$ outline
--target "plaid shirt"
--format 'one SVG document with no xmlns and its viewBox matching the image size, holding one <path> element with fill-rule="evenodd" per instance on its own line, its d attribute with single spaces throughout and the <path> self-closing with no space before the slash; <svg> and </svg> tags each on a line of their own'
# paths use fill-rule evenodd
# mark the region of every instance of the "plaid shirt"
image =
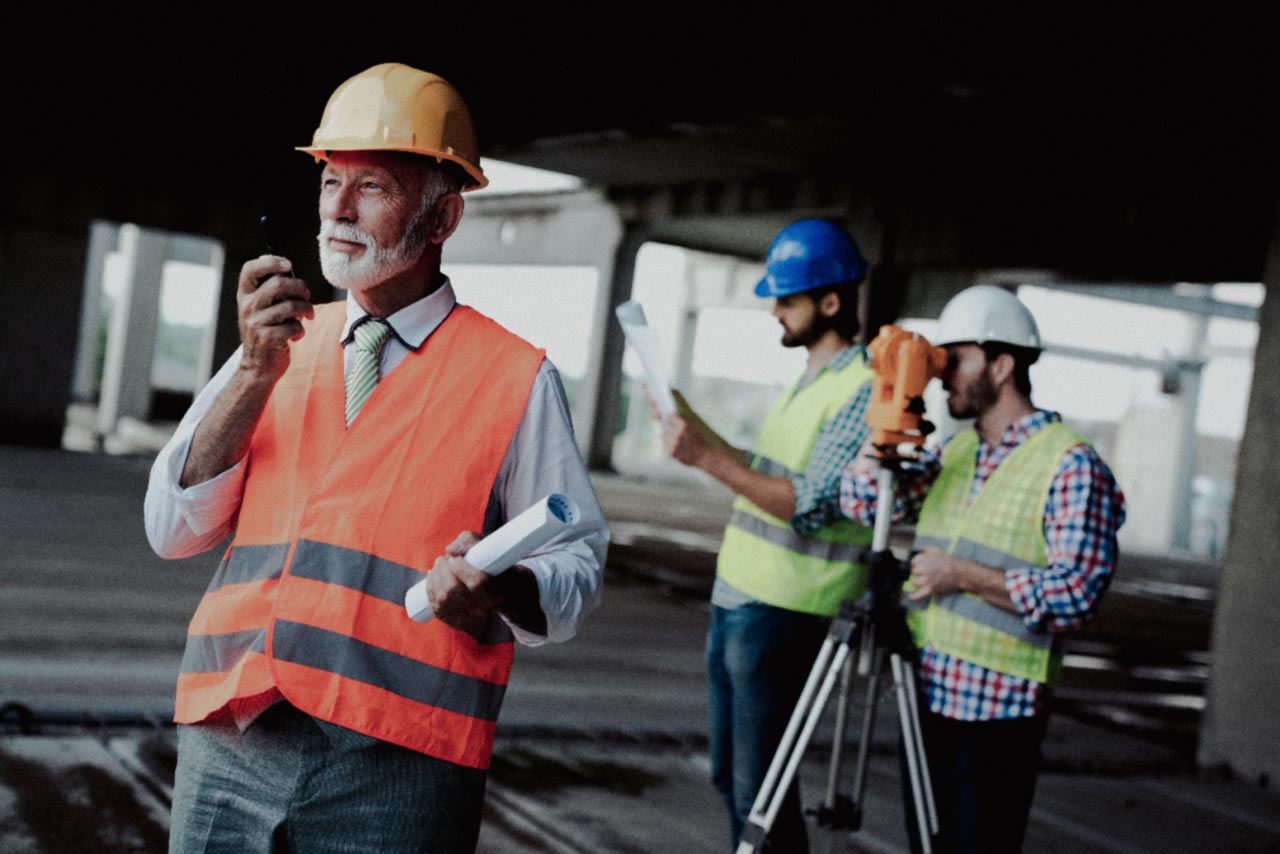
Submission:
<svg viewBox="0 0 1280 854">
<path fill-rule="evenodd" d="M 1116 535 L 1125 518 L 1124 497 L 1109 470 L 1090 445 L 1076 445 L 1063 456 L 1047 494 L 1044 525 L 1048 566 L 1040 571 L 1012 570 L 1005 573 L 1006 589 L 1029 629 L 1059 633 L 1079 626 L 1090 618 L 1111 577 L 1117 552 Z M 920 652 L 919 677 L 931 711 L 956 720 L 989 720 L 1032 716 L 1042 711 L 1047 692 L 1045 684 L 1005 674 L 956 658 L 928 644 Z M 973 499 L 987 479 L 1016 447 L 1047 425 L 1060 420 L 1058 414 L 1038 410 L 1011 425 L 994 448 L 981 440 L 976 451 L 976 470 L 969 500 Z M 939 453 L 927 451 L 913 471 L 903 476 L 895 503 L 895 516 L 914 520 L 941 466 Z M 875 473 L 849 468 L 841 479 L 841 510 L 847 516 L 866 525 L 874 521 L 876 490 Z"/>
</svg>

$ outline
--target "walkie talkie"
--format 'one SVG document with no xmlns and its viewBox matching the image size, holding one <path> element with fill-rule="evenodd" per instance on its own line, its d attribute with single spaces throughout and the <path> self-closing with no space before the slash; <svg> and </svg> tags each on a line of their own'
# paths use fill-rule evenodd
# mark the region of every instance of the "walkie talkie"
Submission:
<svg viewBox="0 0 1280 854">
<path fill-rule="evenodd" d="M 275 221 L 268 215 L 262 215 L 259 220 L 260 230 L 266 253 L 272 255 L 283 257 L 290 260 L 292 266 L 292 260 L 284 251 L 284 246 L 277 229 Z M 296 276 L 296 270 L 291 268 L 290 275 Z"/>
</svg>

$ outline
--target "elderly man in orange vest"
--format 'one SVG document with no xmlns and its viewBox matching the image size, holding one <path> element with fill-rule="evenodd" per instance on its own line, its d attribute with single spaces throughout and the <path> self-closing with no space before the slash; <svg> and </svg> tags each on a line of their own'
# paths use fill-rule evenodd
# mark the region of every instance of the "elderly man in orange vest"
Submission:
<svg viewBox="0 0 1280 854">
<path fill-rule="evenodd" d="M 308 152 L 323 164 L 319 201 L 321 266 L 327 280 L 350 293 L 347 301 L 315 306 L 288 258 L 266 255 L 243 264 L 238 295 L 241 346 L 198 397 L 153 467 L 146 503 L 147 534 L 158 555 L 182 558 L 234 538 L 192 620 L 175 699 L 179 744 L 170 849 L 175 852 L 326 851 L 474 851 L 478 834 L 487 765 L 516 639 L 528 644 L 568 639 L 599 598 L 608 531 L 575 443 L 561 382 L 545 354 L 457 300 L 441 268 L 441 249 L 463 216 L 462 191 L 486 184 L 467 107 L 447 81 L 405 65 L 383 64 L 357 74 L 334 91 Z M 471 544 L 553 491 L 576 500 L 580 519 L 540 551 L 493 578 L 464 560 Z M 434 618 L 418 624 L 405 612 L 404 593 L 424 577 Z"/>
</svg>

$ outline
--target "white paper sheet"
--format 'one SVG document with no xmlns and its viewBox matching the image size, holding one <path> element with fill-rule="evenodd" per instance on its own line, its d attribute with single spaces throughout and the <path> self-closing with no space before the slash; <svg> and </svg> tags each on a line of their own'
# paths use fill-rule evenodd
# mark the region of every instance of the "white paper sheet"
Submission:
<svg viewBox="0 0 1280 854">
<path fill-rule="evenodd" d="M 641 362 L 645 377 L 645 383 L 659 412 L 664 416 L 673 414 L 677 411 L 666 372 L 661 343 L 656 331 L 649 327 L 641 304 L 632 300 L 620 304 L 615 311 L 623 329 L 627 342 L 636 352 Z"/>
<path fill-rule="evenodd" d="M 491 576 L 496 576 L 540 548 L 567 527 L 576 523 L 580 517 L 578 506 L 570 497 L 553 492 L 476 543 L 463 555 L 466 561 Z M 405 607 L 410 617 L 418 622 L 425 622 L 434 616 L 429 605 L 425 578 L 412 586 L 405 595 Z"/>
</svg>

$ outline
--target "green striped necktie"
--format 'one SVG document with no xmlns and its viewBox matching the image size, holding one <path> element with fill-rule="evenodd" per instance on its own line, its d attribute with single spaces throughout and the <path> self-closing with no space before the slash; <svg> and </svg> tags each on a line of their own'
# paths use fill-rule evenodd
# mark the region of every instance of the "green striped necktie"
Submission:
<svg viewBox="0 0 1280 854">
<path fill-rule="evenodd" d="M 354 347 L 351 369 L 346 375 L 346 423 L 350 425 L 379 381 L 379 354 L 391 331 L 390 326 L 381 318 L 367 317 L 356 325 L 353 331 Z"/>
</svg>

